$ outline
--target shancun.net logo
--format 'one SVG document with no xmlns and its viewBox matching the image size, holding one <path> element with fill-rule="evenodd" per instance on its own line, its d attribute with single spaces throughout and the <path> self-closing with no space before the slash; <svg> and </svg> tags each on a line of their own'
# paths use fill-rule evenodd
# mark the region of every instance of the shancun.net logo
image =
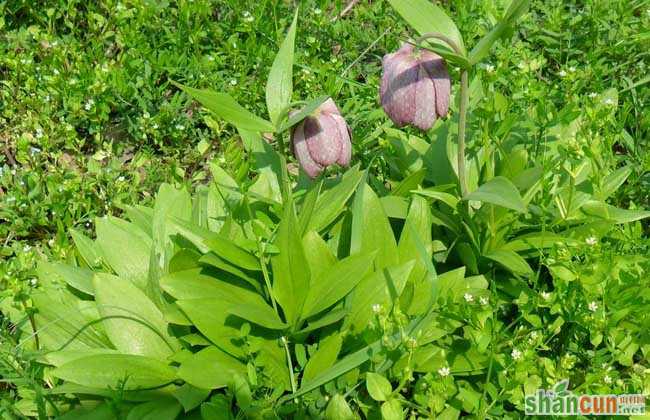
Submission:
<svg viewBox="0 0 650 420">
<path fill-rule="evenodd" d="M 577 395 L 568 390 L 569 380 L 564 380 L 554 385 L 552 390 L 538 389 L 534 394 L 525 396 L 525 415 L 564 415 L 568 416 L 577 415 L 622 415 L 645 414 L 646 410 L 645 396 L 641 394 L 628 394 L 620 395 L 608 394 L 586 395 Z"/>
</svg>

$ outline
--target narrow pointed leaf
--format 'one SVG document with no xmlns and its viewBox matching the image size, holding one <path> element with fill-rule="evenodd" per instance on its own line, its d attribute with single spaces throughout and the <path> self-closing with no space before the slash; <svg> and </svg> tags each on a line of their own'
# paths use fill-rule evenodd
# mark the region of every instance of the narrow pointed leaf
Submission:
<svg viewBox="0 0 650 420">
<path fill-rule="evenodd" d="M 280 115 L 290 103 L 293 90 L 292 82 L 294 58 L 294 49 L 298 11 L 296 10 L 293 21 L 283 42 L 273 62 L 268 78 L 266 86 L 266 101 L 271 121 L 277 126 Z"/>
<path fill-rule="evenodd" d="M 463 53 L 465 50 L 463 40 L 457 27 L 452 20 L 443 9 L 427 0 L 388 0 L 391 5 L 407 22 L 411 27 L 421 34 L 432 32 L 440 33 L 448 37 L 458 45 Z"/>
<path fill-rule="evenodd" d="M 300 237 L 297 231 L 298 227 L 292 204 L 287 204 L 285 208 L 275 244 L 280 252 L 272 258 L 273 280 L 273 294 L 282 307 L 287 321 L 293 325 L 300 316 L 309 288 L 310 278 L 310 273 Z"/>
<path fill-rule="evenodd" d="M 196 89 L 173 82 L 172 83 L 176 86 L 201 103 L 204 107 L 223 119 L 239 128 L 260 132 L 274 132 L 274 127 L 272 123 L 257 116 L 242 106 L 231 96 L 225 93 L 216 92 L 207 90 Z"/>
<path fill-rule="evenodd" d="M 479 201 L 511 209 L 522 213 L 526 213 L 526 206 L 519 192 L 512 182 L 505 177 L 497 176 L 481 186 L 476 190 L 464 197 L 463 200 L 470 201 Z"/>
</svg>

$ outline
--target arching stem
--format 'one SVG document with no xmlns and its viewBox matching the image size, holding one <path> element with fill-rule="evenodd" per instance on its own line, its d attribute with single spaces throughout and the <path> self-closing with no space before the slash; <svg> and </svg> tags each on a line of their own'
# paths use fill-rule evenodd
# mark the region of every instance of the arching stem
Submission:
<svg viewBox="0 0 650 420">
<path fill-rule="evenodd" d="M 437 39 L 447 44 L 457 55 L 464 56 L 463 52 L 458 45 L 452 39 L 441 33 L 430 32 L 424 34 L 417 38 L 416 37 L 415 43 L 418 48 L 422 48 L 421 47 L 422 42 L 431 39 Z"/>
</svg>

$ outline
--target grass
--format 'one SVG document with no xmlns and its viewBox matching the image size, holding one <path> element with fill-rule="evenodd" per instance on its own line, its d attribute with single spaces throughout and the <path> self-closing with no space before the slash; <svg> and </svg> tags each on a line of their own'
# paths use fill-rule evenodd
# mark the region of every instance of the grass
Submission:
<svg viewBox="0 0 650 420">
<path fill-rule="evenodd" d="M 249 161 L 234 128 L 212 117 L 170 84 L 170 81 L 228 92 L 258 115 L 263 113 L 265 77 L 292 15 L 293 2 L 228 0 L 83 2 L 78 0 L 49 0 L 35 6 L 29 1 L 0 2 L 0 307 L 5 315 L 20 310 L 36 284 L 35 263 L 44 258 L 71 259 L 70 227 L 91 233 L 96 215 L 121 214 L 123 205 L 151 203 L 153 193 L 162 181 L 192 188 L 210 181 L 209 162 L 218 162 L 237 179 L 246 178 Z M 470 154 L 483 142 L 507 143 L 509 136 L 524 136 L 531 161 L 543 161 L 540 144 L 559 137 L 566 167 L 575 168 L 588 157 L 597 178 L 599 169 L 629 165 L 633 173 L 610 200 L 613 205 L 650 208 L 650 4 L 644 0 L 534 1 L 514 35 L 498 44 L 490 61 L 477 72 L 470 127 L 479 141 L 469 144 Z M 312 98 L 325 93 L 336 98 L 354 133 L 354 159 L 373 167 L 373 187 L 384 188 L 393 181 L 395 144 L 384 129 L 391 126 L 378 105 L 380 57 L 396 48 L 410 33 L 385 1 L 360 2 L 345 16 L 337 17 L 346 5 L 339 1 L 301 1 L 295 74 L 296 98 Z M 607 322 L 588 309 L 594 296 L 558 274 L 555 287 L 572 301 L 560 301 L 555 296 L 548 302 L 531 292 L 498 309 L 508 311 L 516 307 L 534 328 L 521 331 L 509 329 L 496 348 L 505 355 L 504 364 L 512 362 L 526 377 L 504 378 L 493 415 L 504 415 L 521 399 L 524 390 L 546 377 L 561 377 L 574 369 L 583 372 L 585 386 L 595 390 L 606 374 L 615 385 L 619 379 L 648 391 L 647 377 L 635 371 L 635 363 L 646 363 L 630 348 L 621 347 L 622 324 L 606 329 Z M 620 259 L 621 252 L 636 256 L 649 252 L 648 223 L 624 230 L 620 239 L 594 249 L 584 246 L 584 255 L 565 255 L 561 248 L 548 258 L 580 278 L 606 271 L 602 264 L 619 268 L 621 309 L 624 302 L 636 307 L 628 288 L 631 278 L 641 282 L 647 277 L 648 261 L 631 266 Z M 502 12 L 502 1 L 453 1 L 447 7 L 469 43 L 485 34 Z M 540 365 L 529 352 L 521 360 L 505 362 L 512 349 L 528 347 L 529 332 L 540 331 L 539 342 L 548 349 Z M 580 348 L 580 339 L 594 340 L 592 330 L 609 331 L 608 351 L 594 355 Z M 560 313 L 570 328 L 555 335 L 555 325 L 536 324 L 542 307 L 545 315 Z M 28 384 L 3 389 L 5 411 L 20 394 L 38 388 L 31 379 Z M 623 361 L 627 367 L 614 374 L 597 367 Z M 20 368 L 31 372 L 30 362 Z"/>
</svg>

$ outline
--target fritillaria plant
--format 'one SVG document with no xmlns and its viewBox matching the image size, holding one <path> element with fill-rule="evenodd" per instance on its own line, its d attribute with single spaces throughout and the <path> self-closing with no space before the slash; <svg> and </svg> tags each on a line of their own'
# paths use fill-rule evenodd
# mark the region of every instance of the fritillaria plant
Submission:
<svg viewBox="0 0 650 420">
<path fill-rule="evenodd" d="M 429 130 L 437 118 L 447 116 L 450 93 L 450 82 L 446 61 L 452 62 L 460 67 L 460 83 L 458 129 L 458 178 L 461 196 L 468 194 L 467 187 L 465 163 L 465 139 L 469 92 L 469 73 L 475 65 L 487 55 L 492 45 L 511 27 L 514 22 L 527 8 L 529 0 L 514 0 L 501 21 L 469 52 L 466 52 L 462 38 L 456 26 L 441 8 L 426 0 L 388 0 L 393 7 L 421 36 L 402 45 L 398 51 L 386 55 L 383 60 L 383 71 L 380 95 L 383 109 L 397 126 L 412 125 L 422 130 Z"/>
<path fill-rule="evenodd" d="M 472 68 L 488 54 L 491 47 L 527 8 L 529 0 L 514 0 L 501 21 L 477 43 L 471 51 L 467 52 L 457 27 L 441 8 L 426 0 L 388 0 L 394 9 L 420 34 L 419 38 L 403 44 L 399 50 L 384 57 L 380 95 L 383 108 L 397 126 L 412 125 L 422 130 L 429 130 L 436 120 L 448 114 L 451 83 L 447 67 L 448 63 L 460 67 L 460 83 L 458 125 L 458 178 L 461 195 L 467 196 L 465 160 L 465 138 L 469 90 L 468 75 Z M 351 134 L 348 126 L 332 99 L 326 96 L 307 101 L 293 102 L 293 66 L 297 13 L 272 65 L 266 85 L 266 100 L 270 121 L 255 115 L 239 104 L 229 94 L 196 89 L 176 84 L 211 111 L 237 127 L 240 133 L 251 134 L 261 141 L 261 133 L 274 133 L 280 153 L 281 181 L 283 203 L 291 200 L 291 188 L 286 163 L 288 149 L 285 144 L 285 138 L 290 132 L 291 148 L 302 168 L 309 177 L 316 177 L 333 164 L 348 166 L 351 156 Z"/>
</svg>

